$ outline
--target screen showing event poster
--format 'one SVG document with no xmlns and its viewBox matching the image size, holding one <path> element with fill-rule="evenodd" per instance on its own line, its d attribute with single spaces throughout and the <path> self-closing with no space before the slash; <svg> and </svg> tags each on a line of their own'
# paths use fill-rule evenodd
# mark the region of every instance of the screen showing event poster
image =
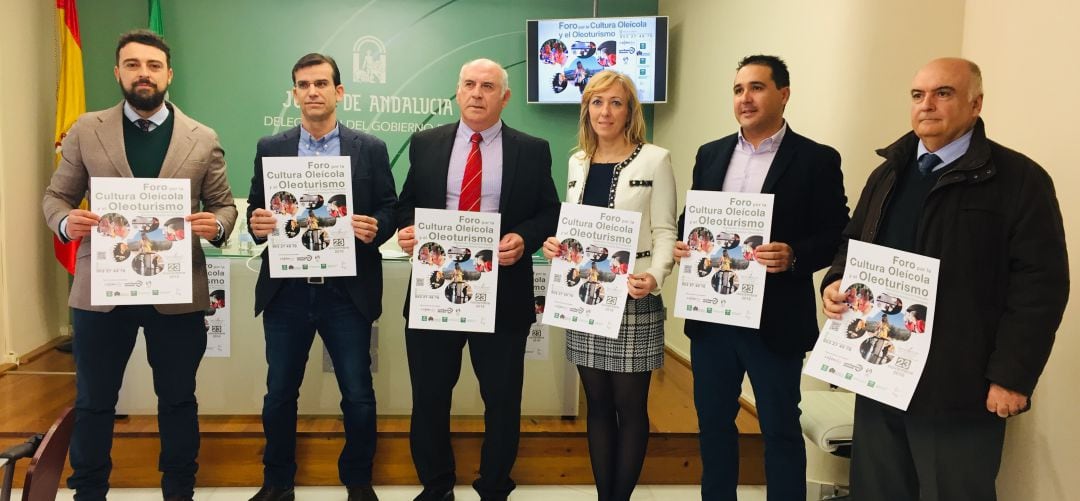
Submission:
<svg viewBox="0 0 1080 501">
<path fill-rule="evenodd" d="M 755 252 L 758 246 L 770 241 L 773 200 L 773 194 L 703 191 L 687 191 L 683 241 L 690 247 L 691 256 L 681 259 L 675 309 L 675 317 L 752 328 L 759 328 L 765 287 L 766 267 L 755 260 Z"/>
<path fill-rule="evenodd" d="M 204 357 L 229 357 L 231 353 L 230 323 L 231 311 L 230 284 L 230 261 L 226 258 L 207 258 L 206 262 L 208 279 L 209 305 L 204 312 L 204 320 L 207 331 L 207 344 Z"/>
<path fill-rule="evenodd" d="M 851 239 L 848 248 L 846 265 L 839 289 L 845 293 L 848 310 L 840 320 L 827 320 L 804 368 L 805 374 L 899 409 L 906 410 L 923 371 L 931 342 L 940 260 Z"/>
<path fill-rule="evenodd" d="M 560 242 L 559 254 L 552 261 L 547 298 L 544 308 L 543 323 L 550 325 L 617 339 L 627 297 L 627 273 L 634 267 L 641 214 L 636 212 L 574 204 L 562 203 L 556 237 Z"/>
<path fill-rule="evenodd" d="M 549 326 L 542 323 L 542 317 L 544 312 L 547 292 L 547 283 L 550 272 L 550 265 L 534 265 L 533 274 L 535 321 L 530 327 L 530 331 L 526 346 L 525 359 L 542 360 L 547 360 L 549 356 L 550 337 Z"/>
<path fill-rule="evenodd" d="M 498 277 L 498 247 L 501 217 L 498 213 L 472 212 L 417 208 L 415 212 L 415 234 L 417 243 L 413 250 L 409 316 L 409 328 L 492 333 L 495 326 Z"/>
<path fill-rule="evenodd" d="M 347 156 L 328 157 L 263 157 L 265 205 L 277 217 L 277 226 L 268 237 L 270 274 L 272 278 L 352 276 L 356 275 L 355 252 L 355 237 L 352 229 L 350 212 L 352 195 L 351 162 Z"/>
<path fill-rule="evenodd" d="M 637 87 L 639 100 L 644 103 L 667 102 L 667 71 L 668 17 L 598 18 L 527 20 L 528 103 L 580 103 L 582 93 L 590 78 L 600 71 L 609 70 L 617 71 L 630 77 Z"/>
<path fill-rule="evenodd" d="M 190 212 L 190 179 L 129 178 L 95 177 L 90 182 L 90 210 L 100 217 L 97 228 L 91 233 L 91 305 L 183 304 L 192 302 L 192 248 L 190 223 L 184 219 Z"/>
</svg>

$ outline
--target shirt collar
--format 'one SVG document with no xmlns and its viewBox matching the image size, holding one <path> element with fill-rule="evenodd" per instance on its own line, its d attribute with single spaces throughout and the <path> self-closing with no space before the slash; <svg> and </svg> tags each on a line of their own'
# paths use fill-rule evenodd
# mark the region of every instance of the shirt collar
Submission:
<svg viewBox="0 0 1080 501">
<path fill-rule="evenodd" d="M 157 126 L 162 125 L 169 115 L 169 107 L 163 103 L 159 110 L 150 117 L 146 118 Z M 135 123 L 142 118 L 130 104 L 130 103 L 125 100 L 123 110 L 125 117 L 131 122 Z"/>
<path fill-rule="evenodd" d="M 777 150 L 787 130 L 786 119 L 779 130 L 771 136 L 763 140 L 757 148 L 753 147 L 752 143 L 746 140 L 740 127 L 738 134 L 738 141 L 740 148 L 753 153 L 760 153 L 773 152 Z"/>
<path fill-rule="evenodd" d="M 488 144 L 498 136 L 501 131 L 503 123 L 500 119 L 494 125 L 483 131 L 479 131 L 482 137 L 482 144 Z M 467 141 L 471 140 L 471 135 L 478 131 L 474 131 L 463 122 L 459 122 L 458 135 L 461 138 Z"/>
<path fill-rule="evenodd" d="M 316 146 L 325 144 L 339 137 L 340 133 L 339 124 L 335 124 L 335 127 L 331 131 L 321 138 L 317 140 L 302 126 L 300 128 L 300 142 Z"/>
<path fill-rule="evenodd" d="M 955 161 L 965 154 L 969 148 L 974 131 L 974 127 L 966 133 L 933 153 L 941 159 L 941 163 L 932 170 L 936 171 Z M 916 161 L 926 153 L 930 153 L 920 138 L 917 148 Z"/>
</svg>

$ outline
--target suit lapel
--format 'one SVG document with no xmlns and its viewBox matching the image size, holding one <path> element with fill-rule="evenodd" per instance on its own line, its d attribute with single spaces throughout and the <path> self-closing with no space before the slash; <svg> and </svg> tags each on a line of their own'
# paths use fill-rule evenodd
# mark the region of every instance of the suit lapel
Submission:
<svg viewBox="0 0 1080 501">
<path fill-rule="evenodd" d="M 103 150 L 118 174 L 122 177 L 133 177 L 133 173 L 127 161 L 123 133 L 123 101 L 100 116 L 100 126 L 95 129 L 95 133 Z"/>
<path fill-rule="evenodd" d="M 300 136 L 300 127 L 298 126 L 283 132 L 284 140 L 277 143 L 275 149 L 275 156 L 286 157 L 295 157 L 300 155 L 298 153 Z"/>
<path fill-rule="evenodd" d="M 703 184 L 702 188 L 708 190 L 723 191 L 723 185 L 735 146 L 738 140 L 737 134 L 729 137 L 729 139 L 724 141 L 719 144 L 719 151 L 711 167 L 705 171 L 711 175 Z"/>
<path fill-rule="evenodd" d="M 517 158 L 519 151 L 519 145 L 516 136 L 516 131 L 508 127 L 504 123 L 502 127 L 502 147 L 503 151 L 502 168 L 502 178 L 501 182 L 499 212 L 506 213 L 510 200 L 511 189 L 517 169 Z"/>
<path fill-rule="evenodd" d="M 761 193 L 773 193 L 776 184 L 792 163 L 795 153 L 798 136 L 788 127 L 783 139 L 770 167 L 762 186 Z"/>
<path fill-rule="evenodd" d="M 449 168 L 449 164 L 455 139 L 460 123 L 459 121 L 458 127 L 445 127 L 445 134 L 436 135 L 434 144 L 431 145 L 432 154 L 435 155 L 433 166 L 435 167 L 436 171 L 432 173 L 432 182 L 435 183 L 433 193 L 442 193 L 445 201 L 445 193 L 447 193 L 447 179 Z"/>
<path fill-rule="evenodd" d="M 168 105 L 173 116 L 173 130 L 169 145 L 159 173 L 159 178 L 173 178 L 196 144 L 191 133 L 197 126 L 174 106 Z"/>
<path fill-rule="evenodd" d="M 359 137 L 344 127 L 339 125 L 340 151 L 340 155 L 345 156 L 350 158 L 351 174 L 352 178 L 356 180 L 360 159 L 359 151 L 360 153 Z"/>
</svg>

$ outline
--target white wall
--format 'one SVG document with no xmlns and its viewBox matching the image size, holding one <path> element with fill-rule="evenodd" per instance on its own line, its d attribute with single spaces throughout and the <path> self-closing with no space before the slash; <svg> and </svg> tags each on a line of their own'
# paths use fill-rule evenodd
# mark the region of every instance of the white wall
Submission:
<svg viewBox="0 0 1080 501">
<path fill-rule="evenodd" d="M 984 73 L 985 98 L 983 112 L 990 138 L 1026 154 L 1042 165 L 1053 177 L 1064 218 L 1068 246 L 1073 256 L 1080 255 L 1080 176 L 1075 145 L 1076 121 L 1080 114 L 1080 95 L 1075 91 L 1080 77 L 1080 60 L 1075 56 L 1080 38 L 1075 22 L 1080 16 L 1080 6 L 1076 2 L 1041 0 L 1018 3 L 1001 0 L 969 0 L 965 17 L 962 55 L 979 63 Z M 1033 399 L 1033 411 L 1010 421 L 999 489 L 1003 501 L 1080 501 L 1076 475 L 1080 470 L 1080 433 L 1075 426 L 1080 365 L 1075 361 L 1080 353 L 1077 324 L 1080 320 L 1080 306 L 1074 293 L 1050 359 Z M 1080 271 L 1074 257 L 1070 277 L 1076 292 Z"/>
<path fill-rule="evenodd" d="M 0 350 L 5 362 L 39 347 L 58 334 L 62 325 L 68 324 L 65 274 L 53 257 L 51 234 L 45 227 L 41 213 L 41 197 L 53 168 L 53 134 L 55 107 L 56 58 L 55 35 L 55 3 L 37 0 L 16 0 L 6 3 L 0 22 L 0 96 L 4 96 L 0 109 Z"/>
</svg>

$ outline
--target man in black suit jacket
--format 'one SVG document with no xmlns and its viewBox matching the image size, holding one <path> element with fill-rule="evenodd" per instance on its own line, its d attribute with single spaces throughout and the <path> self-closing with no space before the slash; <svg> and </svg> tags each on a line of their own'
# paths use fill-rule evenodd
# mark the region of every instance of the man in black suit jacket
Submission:
<svg viewBox="0 0 1080 501">
<path fill-rule="evenodd" d="M 702 146 L 697 154 L 691 189 L 774 193 L 771 242 L 755 249 L 756 260 L 768 268 L 759 330 L 687 320 L 684 331 L 690 337 L 703 466 L 702 500 L 735 500 L 738 475 L 738 434 L 735 423 L 744 375 L 748 373 L 753 385 L 758 415 L 766 445 L 765 462 L 769 501 L 805 499 L 805 450 L 799 420 L 801 366 L 805 352 L 812 348 L 818 331 L 812 274 L 829 263 L 838 246 L 848 218 L 839 155 L 833 148 L 815 143 L 789 129 L 782 114 L 790 93 L 788 69 L 783 61 L 774 56 L 750 56 L 741 60 L 734 84 L 734 113 L 741 126 L 740 132 Z M 678 241 L 675 252 L 677 257 L 689 256 L 689 246 Z M 680 236 L 685 221 L 680 217 Z"/>
<path fill-rule="evenodd" d="M 264 241 L 277 225 L 274 213 L 265 208 L 262 158 L 267 157 L 322 155 L 351 157 L 352 214 L 338 220 L 350 222 L 355 236 L 356 277 L 270 278 L 268 249 L 264 250 L 256 288 L 255 315 L 263 314 L 268 371 L 262 418 L 267 443 L 264 453 L 264 487 L 251 499 L 262 501 L 292 500 L 296 469 L 295 446 L 297 399 L 313 337 L 318 331 L 331 357 L 341 392 L 346 442 L 339 459 L 339 478 L 348 489 L 350 500 L 377 501 L 371 482 L 376 435 L 376 407 L 370 367 L 370 325 L 381 315 L 382 267 L 378 247 L 392 236 L 395 188 L 385 143 L 373 136 L 348 129 L 336 121 L 336 103 L 344 94 L 337 65 L 331 57 L 312 53 L 301 58 L 293 68 L 294 98 L 301 106 L 301 126 L 259 140 L 248 204 L 249 230 L 258 243 Z"/>
<path fill-rule="evenodd" d="M 459 78 L 457 96 L 462 121 L 414 134 L 410 145 L 410 166 L 397 209 L 398 242 L 408 254 L 417 243 L 413 226 L 415 208 L 461 210 L 465 168 L 475 140 L 482 159 L 479 211 L 501 213 L 497 310 L 494 334 L 405 329 L 413 399 L 410 437 L 413 460 L 424 489 L 416 500 L 452 500 L 456 476 L 449 431 L 451 396 L 460 371 L 462 349 L 467 342 L 485 406 L 485 433 L 478 479 L 472 484 L 483 500 L 505 500 L 516 485 L 509 476 L 517 455 L 525 344 L 534 315 L 531 256 L 555 230 L 560 203 L 550 172 L 551 157 L 548 143 L 508 127 L 499 118 L 510 96 L 506 72 L 495 62 L 482 58 L 463 65 Z"/>
</svg>

